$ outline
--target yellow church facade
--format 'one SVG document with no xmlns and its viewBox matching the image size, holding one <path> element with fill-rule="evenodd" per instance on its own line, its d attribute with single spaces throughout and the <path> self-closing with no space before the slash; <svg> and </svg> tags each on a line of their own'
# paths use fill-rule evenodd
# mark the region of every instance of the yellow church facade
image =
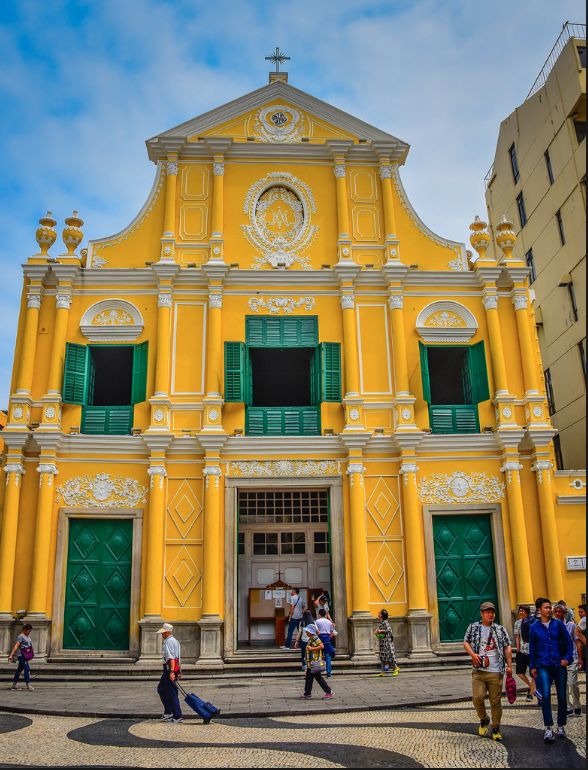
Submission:
<svg viewBox="0 0 588 770">
<path fill-rule="evenodd" d="M 159 659 L 156 632 L 163 620 L 174 623 L 186 660 L 208 669 L 238 662 L 243 651 L 276 645 L 291 589 L 299 587 L 307 601 L 320 590 L 329 592 L 340 654 L 358 662 L 374 659 L 374 620 L 382 607 L 389 611 L 399 652 L 424 661 L 459 650 L 464 630 L 485 598 L 496 601 L 501 620 L 510 628 L 514 607 L 541 594 L 577 605 L 585 591 L 585 471 L 555 473 L 550 423 L 525 264 L 512 256 L 516 235 L 506 219 L 496 229 L 499 263 L 487 253 L 490 237 L 484 223 L 475 219 L 470 240 L 479 257 L 473 266 L 463 245 L 436 235 L 419 219 L 399 178 L 409 145 L 289 85 L 285 73 L 272 73 L 269 85 L 151 139 L 146 147 L 157 172 L 143 210 L 115 236 L 94 239 L 80 252 L 83 222 L 75 211 L 62 232 L 67 252 L 56 256 L 56 221 L 49 212 L 36 231 L 40 251 L 27 260 L 2 465 L 0 559 L 0 648 L 6 653 L 23 617 L 33 624 L 37 660 L 129 660 L 151 665 Z"/>
</svg>

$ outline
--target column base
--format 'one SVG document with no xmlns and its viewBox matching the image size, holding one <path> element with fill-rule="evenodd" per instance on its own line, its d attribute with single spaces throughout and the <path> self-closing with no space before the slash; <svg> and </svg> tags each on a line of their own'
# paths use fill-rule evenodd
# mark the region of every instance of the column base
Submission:
<svg viewBox="0 0 588 770">
<path fill-rule="evenodd" d="M 350 630 L 350 641 L 351 661 L 363 663 L 377 663 L 378 658 L 374 650 L 374 626 L 376 619 L 368 612 L 356 612 L 348 619 Z"/>
<path fill-rule="evenodd" d="M 435 660 L 436 656 L 433 651 L 431 645 L 431 637 L 430 622 L 433 616 L 423 609 L 410 609 L 407 616 L 409 643 L 409 658 L 421 660 Z"/>
<path fill-rule="evenodd" d="M 143 618 L 139 621 L 140 633 L 140 656 L 135 665 L 143 665 L 150 666 L 162 664 L 162 637 L 156 633 L 161 628 L 164 621 L 161 616 L 150 615 Z"/>
<path fill-rule="evenodd" d="M 200 654 L 196 664 L 196 669 L 213 669 L 222 670 L 224 667 L 223 656 L 223 636 L 222 632 L 224 621 L 217 615 L 203 616 L 197 623 L 200 629 Z"/>
<path fill-rule="evenodd" d="M 7 657 L 11 652 L 13 644 L 12 640 L 13 636 L 13 631 L 16 621 L 11 613 L 0 613 L 0 656 Z"/>
<path fill-rule="evenodd" d="M 30 613 L 23 618 L 20 622 L 24 625 L 28 623 L 33 627 L 31 634 L 31 639 L 35 657 L 34 656 L 35 663 L 47 663 L 50 652 L 50 631 L 52 619 L 47 617 L 44 613 Z"/>
</svg>

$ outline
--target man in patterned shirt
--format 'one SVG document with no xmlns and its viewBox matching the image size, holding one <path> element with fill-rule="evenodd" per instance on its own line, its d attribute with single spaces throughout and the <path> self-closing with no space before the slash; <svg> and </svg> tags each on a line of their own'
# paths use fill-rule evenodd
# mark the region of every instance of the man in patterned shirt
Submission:
<svg viewBox="0 0 588 770">
<path fill-rule="evenodd" d="M 473 703 L 480 719 L 479 736 L 484 737 L 487 733 L 490 722 L 486 711 L 485 700 L 487 693 L 490 701 L 492 721 L 491 728 L 492 740 L 501 741 L 500 725 L 502 714 L 501 700 L 504 674 L 512 675 L 512 653 L 511 642 L 506 630 L 495 622 L 496 608 L 491 602 L 484 602 L 480 608 L 481 620 L 469 625 L 464 638 L 464 648 L 472 658 L 473 666 L 472 681 Z"/>
</svg>

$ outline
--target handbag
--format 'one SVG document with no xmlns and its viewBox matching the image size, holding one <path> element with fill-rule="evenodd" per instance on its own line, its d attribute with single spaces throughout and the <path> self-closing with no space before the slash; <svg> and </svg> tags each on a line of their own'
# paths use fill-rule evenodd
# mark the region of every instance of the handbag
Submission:
<svg viewBox="0 0 588 770">
<path fill-rule="evenodd" d="M 326 669 L 326 662 L 324 658 L 319 658 L 319 659 L 311 661 L 310 669 L 312 674 L 322 674 Z"/>
<path fill-rule="evenodd" d="M 27 646 L 29 647 L 20 647 L 19 651 L 24 660 L 29 661 L 33 659 L 34 655 L 34 651 L 32 645 Z"/>
<path fill-rule="evenodd" d="M 511 676 L 507 674 L 506 681 L 506 693 L 509 704 L 513 705 L 517 698 L 517 687 L 515 679 Z"/>
</svg>

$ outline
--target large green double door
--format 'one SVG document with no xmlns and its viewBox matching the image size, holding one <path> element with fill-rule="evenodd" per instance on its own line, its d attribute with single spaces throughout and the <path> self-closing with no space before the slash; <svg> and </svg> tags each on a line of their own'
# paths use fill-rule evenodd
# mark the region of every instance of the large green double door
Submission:
<svg viewBox="0 0 588 770">
<path fill-rule="evenodd" d="M 101 650 L 129 650 L 132 542 L 132 521 L 112 519 L 72 519 L 70 521 L 65 603 L 63 648 L 68 649 Z"/>
<path fill-rule="evenodd" d="M 440 632 L 440 642 L 462 642 L 468 624 L 480 618 L 479 609 L 482 602 L 491 600 L 498 608 L 496 579 L 490 515 L 435 515 L 433 523 Z"/>
</svg>

